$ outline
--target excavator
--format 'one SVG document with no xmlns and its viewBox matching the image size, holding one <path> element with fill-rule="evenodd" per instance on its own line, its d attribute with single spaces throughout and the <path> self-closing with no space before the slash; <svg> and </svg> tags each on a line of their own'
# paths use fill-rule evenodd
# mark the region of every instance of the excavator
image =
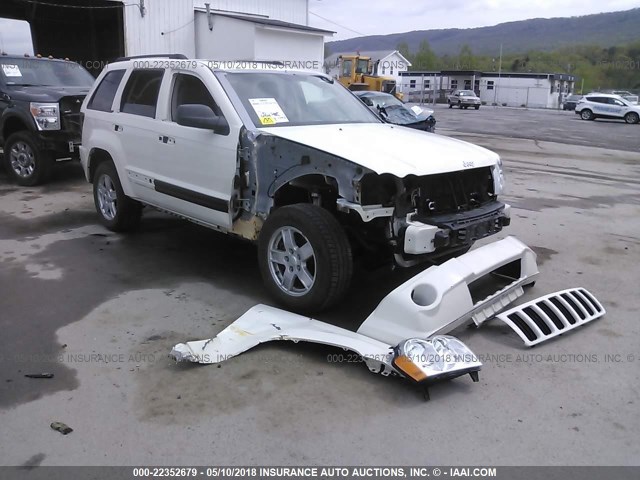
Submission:
<svg viewBox="0 0 640 480">
<path fill-rule="evenodd" d="M 404 94 L 397 92 L 395 79 L 388 77 L 384 77 L 373 74 L 373 65 L 370 57 L 355 55 L 342 55 L 339 59 L 339 70 L 338 81 L 343 85 L 353 91 L 377 91 L 391 94 L 402 100 Z"/>
</svg>

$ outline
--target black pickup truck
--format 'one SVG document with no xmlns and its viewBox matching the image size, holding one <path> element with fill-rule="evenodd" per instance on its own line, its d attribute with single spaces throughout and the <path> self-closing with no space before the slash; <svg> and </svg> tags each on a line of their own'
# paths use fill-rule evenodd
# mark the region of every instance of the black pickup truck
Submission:
<svg viewBox="0 0 640 480">
<path fill-rule="evenodd" d="M 80 107 L 94 80 L 91 74 L 76 62 L 46 58 L 4 55 L 0 56 L 0 146 L 3 150 L 3 160 L 5 168 L 11 177 L 20 185 L 31 186 L 46 182 L 57 160 L 70 158 L 77 159 L 81 135 L 81 124 Z"/>
</svg>

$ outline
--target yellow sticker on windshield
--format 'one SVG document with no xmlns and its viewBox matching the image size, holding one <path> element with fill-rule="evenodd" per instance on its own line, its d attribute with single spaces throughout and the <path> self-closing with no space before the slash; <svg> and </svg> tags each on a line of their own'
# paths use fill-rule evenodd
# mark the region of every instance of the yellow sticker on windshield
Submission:
<svg viewBox="0 0 640 480">
<path fill-rule="evenodd" d="M 258 98 L 256 99 L 249 99 L 249 101 L 260 121 L 262 125 L 273 125 L 281 123 L 288 123 L 289 120 L 281 107 L 275 98 Z"/>
</svg>

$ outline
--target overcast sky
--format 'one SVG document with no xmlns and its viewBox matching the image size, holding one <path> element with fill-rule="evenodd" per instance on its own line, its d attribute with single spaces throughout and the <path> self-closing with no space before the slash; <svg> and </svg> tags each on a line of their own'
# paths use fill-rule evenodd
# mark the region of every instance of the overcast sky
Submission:
<svg viewBox="0 0 640 480">
<path fill-rule="evenodd" d="M 541 17 L 545 18 L 584 15 L 609 11 L 617 11 L 640 7 L 640 0 L 536 0 L 521 1 L 515 0 L 416 0 L 403 2 L 388 0 L 310 0 L 310 25 L 338 32 L 332 40 L 337 40 L 366 35 L 374 35 L 405 32 L 415 30 L 423 30 L 447 28 L 468 28 L 494 25 L 505 22 Z M 25 23 L 0 18 L 0 48 L 11 53 L 32 53 L 29 25 Z M 584 31 L 575 33 L 586 36 Z"/>
<path fill-rule="evenodd" d="M 374 35 L 405 32 L 415 30 L 423 30 L 447 28 L 468 28 L 494 25 L 505 22 L 537 18 L 565 17 L 624 10 L 640 7 L 640 0 L 530 0 L 526 1 L 516 0 L 417 0 L 404 2 L 385 0 L 310 0 L 310 25 L 338 32 L 332 40 L 338 40 L 365 35 Z M 329 19 L 331 23 L 320 18 L 313 13 Z"/>
</svg>

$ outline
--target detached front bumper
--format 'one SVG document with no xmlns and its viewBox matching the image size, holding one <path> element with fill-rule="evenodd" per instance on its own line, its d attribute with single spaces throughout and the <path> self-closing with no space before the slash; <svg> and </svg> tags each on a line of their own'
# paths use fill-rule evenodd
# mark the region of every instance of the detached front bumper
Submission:
<svg viewBox="0 0 640 480">
<path fill-rule="evenodd" d="M 510 205 L 499 202 L 495 202 L 468 212 L 430 217 L 426 217 L 415 214 L 410 216 L 407 221 L 404 233 L 404 253 L 410 255 L 418 255 L 432 253 L 440 249 L 453 249 L 471 245 L 476 241 L 497 233 L 510 224 Z"/>
</svg>

